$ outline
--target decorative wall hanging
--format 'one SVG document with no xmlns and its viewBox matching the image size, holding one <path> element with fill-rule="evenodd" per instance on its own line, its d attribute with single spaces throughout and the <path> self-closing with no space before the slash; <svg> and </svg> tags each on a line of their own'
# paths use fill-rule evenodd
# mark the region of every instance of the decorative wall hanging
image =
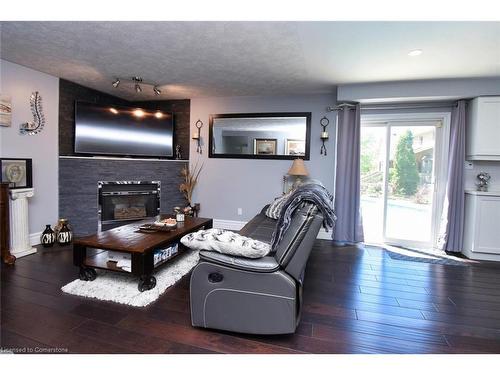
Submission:
<svg viewBox="0 0 500 375">
<path fill-rule="evenodd" d="M 34 135 L 40 132 L 43 128 L 45 124 L 45 118 L 43 112 L 42 103 L 42 99 L 38 91 L 34 91 L 30 97 L 30 105 L 31 109 L 34 119 L 34 121 L 21 124 L 20 127 L 20 133 L 24 135 Z"/>
<path fill-rule="evenodd" d="M 199 119 L 195 124 L 198 133 L 193 135 L 192 139 L 197 141 L 197 147 L 196 152 L 200 154 L 202 154 L 201 137 L 201 129 L 203 126 L 203 122 Z"/>
<path fill-rule="evenodd" d="M 11 98 L 8 96 L 4 95 L 0 95 L 0 126 L 8 127 L 11 126 L 12 113 L 12 109 Z"/>
<path fill-rule="evenodd" d="M 327 154 L 327 150 L 325 144 L 325 143 L 329 138 L 329 134 L 326 129 L 329 124 L 329 119 L 325 116 L 320 120 L 320 124 L 322 127 L 322 131 L 320 136 L 322 143 L 320 154 L 326 156 Z"/>
</svg>

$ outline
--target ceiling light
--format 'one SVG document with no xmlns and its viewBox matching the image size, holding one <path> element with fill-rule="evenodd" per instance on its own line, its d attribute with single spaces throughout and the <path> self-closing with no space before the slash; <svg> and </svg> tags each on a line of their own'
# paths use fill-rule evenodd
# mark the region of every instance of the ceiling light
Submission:
<svg viewBox="0 0 500 375">
<path fill-rule="evenodd" d="M 161 90 L 156 86 L 155 87 L 154 85 L 153 90 L 155 94 L 155 95 L 159 96 L 161 94 Z"/>
<path fill-rule="evenodd" d="M 114 114 L 118 114 L 118 110 L 116 110 L 116 109 L 111 107 L 111 108 L 108 110 Z"/>
<path fill-rule="evenodd" d="M 142 109 L 136 109 L 137 110 L 134 110 L 133 114 L 135 115 L 133 116 L 140 117 L 144 117 L 145 113 Z"/>
<path fill-rule="evenodd" d="M 112 82 L 112 86 L 115 88 L 116 88 L 118 87 L 120 83 L 120 79 L 118 77 L 116 80 Z"/>
<path fill-rule="evenodd" d="M 412 50 L 408 53 L 408 57 L 409 56 L 413 57 L 421 55 L 424 52 L 420 49 L 414 49 L 416 50 Z"/>
<path fill-rule="evenodd" d="M 159 119 L 163 118 L 163 113 L 159 111 L 158 110 L 155 114 L 155 117 Z"/>
<path fill-rule="evenodd" d="M 139 84 L 135 84 L 135 91 L 138 93 L 142 92 L 142 89 Z"/>
</svg>

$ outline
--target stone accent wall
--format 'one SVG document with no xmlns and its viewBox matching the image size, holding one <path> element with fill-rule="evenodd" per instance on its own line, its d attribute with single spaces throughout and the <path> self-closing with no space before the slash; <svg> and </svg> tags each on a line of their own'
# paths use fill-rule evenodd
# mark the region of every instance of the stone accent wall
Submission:
<svg viewBox="0 0 500 375">
<path fill-rule="evenodd" d="M 161 181 L 161 195 L 160 204 L 162 213 L 172 213 L 173 206 L 185 206 L 187 202 L 179 191 L 179 186 L 181 182 L 180 173 L 181 168 L 188 164 L 190 141 L 189 133 L 190 125 L 190 100 L 176 100 L 132 102 L 76 84 L 60 78 L 59 90 L 59 217 L 68 219 L 74 230 L 75 235 L 87 235 L 96 231 L 98 218 L 97 181 L 115 181 L 126 180 Z M 76 100 L 108 105 L 140 107 L 147 109 L 157 109 L 174 114 L 174 151 L 177 144 L 181 145 L 182 161 L 166 160 L 156 160 L 112 159 L 85 157 L 74 159 L 74 124 L 75 104 Z"/>
<path fill-rule="evenodd" d="M 173 206 L 185 206 L 187 202 L 179 191 L 181 180 L 180 174 L 181 168 L 187 165 L 188 161 L 129 160 L 131 159 L 117 160 L 113 159 L 71 158 L 59 157 L 59 214 L 61 218 L 67 218 L 73 228 L 75 235 L 86 235 L 97 231 L 98 216 L 97 187 L 97 181 L 109 181 L 132 180 L 150 181 L 157 180 L 161 181 L 161 190 L 160 201 L 161 213 L 173 213 Z"/>
</svg>

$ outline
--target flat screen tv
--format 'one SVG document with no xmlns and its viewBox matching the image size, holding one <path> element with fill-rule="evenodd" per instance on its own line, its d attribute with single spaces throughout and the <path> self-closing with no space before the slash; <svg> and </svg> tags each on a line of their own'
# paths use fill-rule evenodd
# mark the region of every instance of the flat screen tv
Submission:
<svg viewBox="0 0 500 375">
<path fill-rule="evenodd" d="M 75 102 L 75 153 L 80 154 L 155 157 L 173 157 L 173 114 L 164 112 L 131 107 L 123 107 L 81 102 Z"/>
</svg>

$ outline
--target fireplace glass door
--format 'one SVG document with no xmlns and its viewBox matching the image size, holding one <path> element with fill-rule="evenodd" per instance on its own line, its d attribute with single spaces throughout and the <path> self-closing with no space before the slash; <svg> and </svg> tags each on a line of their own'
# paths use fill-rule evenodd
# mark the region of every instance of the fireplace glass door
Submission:
<svg viewBox="0 0 500 375">
<path fill-rule="evenodd" d="M 119 225 L 123 225 L 130 221 L 140 220 L 157 216 L 160 210 L 160 193 L 159 182 L 132 182 L 99 182 L 99 212 L 101 229 L 105 230 L 110 228 L 109 226 L 115 227 Z"/>
</svg>

